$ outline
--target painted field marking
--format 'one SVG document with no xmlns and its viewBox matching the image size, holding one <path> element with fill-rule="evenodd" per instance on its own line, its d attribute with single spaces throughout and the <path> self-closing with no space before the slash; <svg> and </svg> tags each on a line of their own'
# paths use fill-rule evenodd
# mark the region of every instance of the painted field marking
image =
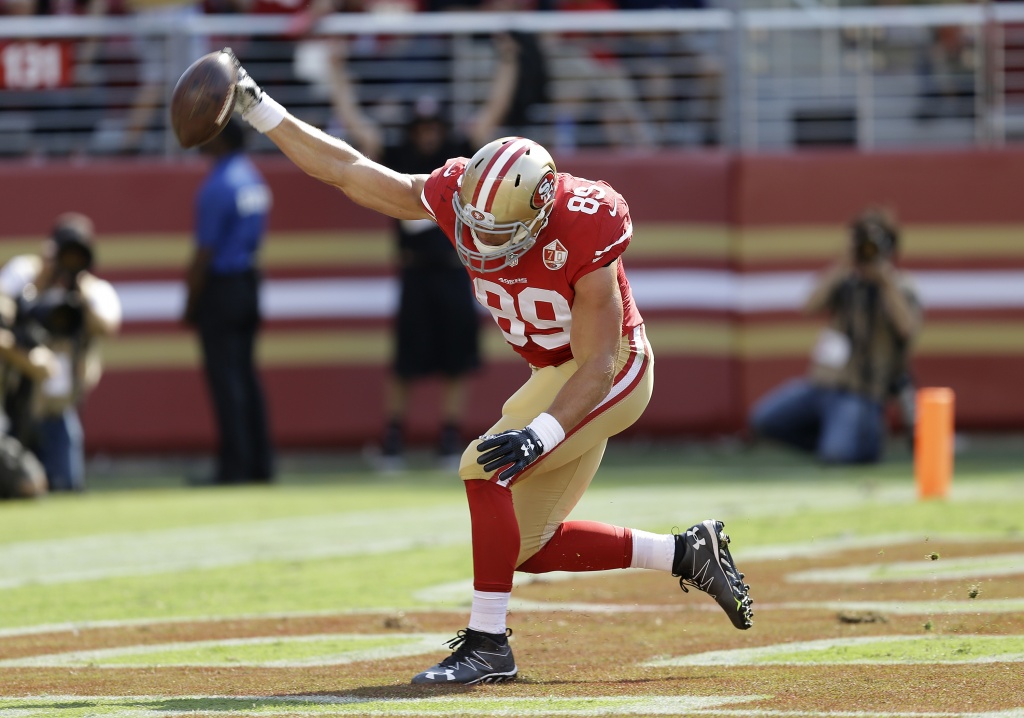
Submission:
<svg viewBox="0 0 1024 718">
<path fill-rule="evenodd" d="M 741 696 L 557 697 L 490 697 L 478 693 L 471 696 L 442 696 L 418 699 L 393 699 L 344 696 L 235 696 L 120 696 L 116 697 L 74 696 L 43 696 L 0 699 L 0 718 L 22 718 L 26 716 L 53 718 L 88 718 L 99 715 L 109 718 L 164 718 L 195 713 L 214 713 L 218 716 L 303 716 L 307 715 L 404 716 L 449 716 L 453 714 L 489 716 L 585 716 L 646 715 L 689 715 L 711 711 L 727 706 L 762 700 L 767 697 L 758 695 Z"/>
<path fill-rule="evenodd" d="M 792 558 L 809 558 L 829 556 L 841 551 L 866 548 L 874 548 L 922 541 L 920 534 L 899 533 L 895 534 L 828 538 L 798 544 L 762 546 L 735 553 L 739 560 L 759 561 L 770 560 L 784 560 Z M 415 592 L 414 597 L 425 604 L 446 603 L 465 601 L 472 591 L 472 578 L 431 586 Z M 608 577 L 609 572 L 564 572 L 556 571 L 538 575 L 517 573 L 514 577 L 513 590 L 534 584 L 604 578 Z M 943 540 L 962 542 L 980 542 L 985 539 L 975 536 L 943 536 Z M 540 605 L 555 605 L 529 601 L 520 601 L 517 607 L 522 611 Z M 624 569 L 613 573 L 618 576 L 647 572 L 647 569 Z M 595 604 L 560 604 L 571 607 L 564 610 L 575 610 L 579 606 Z"/>
<path fill-rule="evenodd" d="M 76 633 L 84 631 L 125 628 L 143 626 L 251 621 L 277 619 L 287 620 L 358 615 L 378 616 L 400 613 L 405 609 L 364 609 L 282 612 L 165 618 L 88 621 L 69 623 L 43 624 L 18 628 L 0 629 L 0 639 L 54 633 Z M 979 599 L 974 601 L 812 602 L 758 603 L 758 611 L 788 610 L 872 611 L 902 615 L 914 615 L 1024 612 L 1024 599 L 1011 599 L 987 601 Z M 550 603 L 512 600 L 511 610 L 525 612 L 570 612 L 608 614 L 631 613 L 668 613 L 694 611 L 716 613 L 721 610 L 716 604 L 681 603 L 673 605 Z M 466 614 L 465 606 L 459 607 L 423 609 L 433 613 Z"/>
<path fill-rule="evenodd" d="M 377 616 L 382 615 L 394 615 L 403 613 L 406 609 L 384 607 L 354 609 L 256 613 L 153 618 L 116 619 L 42 624 L 13 628 L 0 629 L 0 639 L 14 637 L 52 633 L 76 633 L 88 630 L 115 629 L 140 626 L 253 621 L 280 619 L 286 620 L 359 615 Z M 426 609 L 433 613 L 465 613 L 463 608 L 432 608 Z"/>
<path fill-rule="evenodd" d="M 922 540 L 921 534 L 896 534 L 829 538 L 803 544 L 762 546 L 735 553 L 738 561 L 746 562 L 832 556 L 841 551 L 917 543 Z M 980 563 L 982 576 L 1024 574 L 1024 554 L 996 554 L 981 558 L 973 557 L 953 560 L 925 561 L 888 564 L 872 564 L 882 573 L 896 571 L 912 575 L 924 565 L 923 570 L 949 567 L 949 578 L 961 578 L 960 572 Z M 666 606 L 646 605 L 597 604 L 584 602 L 552 603 L 512 598 L 512 609 L 523 611 L 584 611 L 610 613 L 665 610 Z M 1024 599 L 1008 599 L 983 608 L 983 601 L 960 604 L 956 602 L 921 602 L 922 610 L 914 610 L 912 601 L 886 602 L 893 612 L 899 612 L 901 606 L 908 606 L 907 614 L 924 612 L 926 603 L 928 611 L 943 613 L 1016 611 L 1024 608 Z M 413 597 L 427 604 L 464 602 L 472 590 L 472 579 L 464 579 L 428 587 L 415 592 Z M 541 575 L 515 574 L 512 591 L 535 584 L 607 578 L 608 572 L 552 572 Z M 930 537 L 931 542 L 982 543 L 992 538 L 973 535 L 944 535 Z M 813 607 L 847 609 L 854 605 L 836 602 L 787 602 L 773 607 L 784 608 Z M 624 569 L 613 574 L 620 577 L 647 571 L 646 569 Z M 794 573 L 789 576 L 802 576 L 833 573 L 829 570 Z M 876 579 L 861 576 L 851 580 L 861 583 Z M 758 604 L 759 610 L 767 608 L 770 604 Z M 848 569 L 836 569 L 835 574 Z M 715 605 L 707 610 L 719 610 Z"/>
<path fill-rule="evenodd" d="M 649 667 L 713 666 L 798 665 L 914 665 L 918 664 L 1024 662 L 1024 636 L 957 635 L 900 635 L 829 639 L 777 644 L 755 648 L 715 651 L 658 659 L 642 664 Z"/>
<path fill-rule="evenodd" d="M 449 716 L 453 714 L 475 716 L 526 716 L 541 715 L 564 716 L 655 715 L 720 716 L 748 718 L 1024 718 L 1024 708 L 978 713 L 920 711 L 879 712 L 871 711 L 813 711 L 731 708 L 725 706 L 763 700 L 767 696 L 676 696 L 565 698 L 493 698 L 464 696 L 417 699 L 382 699 L 319 695 L 279 697 L 255 696 L 128 696 L 106 697 L 84 696 L 32 696 L 0 700 L 0 718 L 93 718 L 99 714 L 107 718 L 169 718 L 201 712 L 231 718 L 249 716 L 315 716 L 319 715 L 400 716 Z"/>
<path fill-rule="evenodd" d="M 886 602 L 820 601 L 769 603 L 756 603 L 758 613 L 779 610 L 871 611 L 900 615 L 907 615 L 1007 613 L 1024 612 L 1024 599 L 987 600 L 922 601 L 903 600 Z M 676 604 L 606 604 L 579 602 L 565 602 L 551 603 L 512 599 L 509 610 L 523 612 L 561 612 L 591 614 L 683 613 L 694 611 L 716 613 L 722 611 L 717 604 L 704 601 L 697 603 L 682 596 Z"/>
<path fill-rule="evenodd" d="M 144 625 L 171 625 L 179 623 L 236 620 L 296 619 L 351 615 L 383 615 L 419 609 L 458 614 L 466 611 L 473 581 L 468 578 L 424 588 L 414 593 L 414 598 L 421 606 L 362 608 L 355 609 L 277 612 L 66 622 L 0 629 L 0 639 L 27 635 L 129 627 Z M 827 601 L 759 603 L 758 610 L 849 610 L 874 611 L 905 615 L 1024 612 L 1024 599 L 987 600 L 980 598 L 968 601 Z M 757 561 L 828 556 L 840 551 L 917 542 L 922 536 L 914 534 L 880 535 L 823 539 L 810 543 L 756 547 L 740 554 L 744 560 Z M 714 612 L 720 610 L 716 605 L 682 601 L 674 604 L 604 604 L 580 602 L 547 602 L 512 598 L 512 610 L 527 612 L 575 612 L 613 614 L 700 610 Z M 550 572 L 541 576 L 515 574 L 514 589 L 540 583 L 593 579 L 607 577 L 607 573 Z M 963 564 L 973 564 L 975 559 L 927 561 L 923 559 L 913 565 L 925 564 L 926 568 L 950 566 L 959 571 Z M 944 535 L 932 537 L 932 541 L 984 542 L 992 537 Z M 621 577 L 644 569 L 627 569 L 615 574 Z M 987 576 L 1000 569 L 996 566 L 987 568 Z M 1009 554 L 1015 562 L 1020 554 Z M 990 558 L 998 564 L 999 554 Z M 1002 570 L 1015 571 L 1011 566 Z"/>
<path fill-rule="evenodd" d="M 470 544 L 469 518 L 461 504 L 433 507 L 429 513 L 414 508 L 336 513 L 146 531 L 116 532 L 67 538 L 0 543 L 0 565 L 4 566 L 0 589 L 225 567 L 274 561 L 309 560 L 398 552 L 425 545 L 446 546 Z M 729 519 L 742 506 L 742 516 L 784 516 L 811 509 L 846 509 L 871 503 L 908 504 L 917 501 L 912 484 L 883 485 L 869 495 L 855 485 L 819 486 L 810 494 L 802 482 L 782 483 L 753 504 L 749 500 L 749 487 L 664 487 L 596 488 L 584 496 L 574 513 L 589 519 L 665 531 L 679 524 L 678 506 L 684 503 L 694 516 L 713 515 Z M 818 555 L 832 546 L 877 546 L 888 537 L 875 535 L 867 537 L 827 537 L 783 547 L 737 547 L 737 559 L 755 560 L 786 555 Z M 981 482 L 957 486 L 957 499 L 998 500 L 1007 494 L 1003 481 Z M 397 527 L 372 543 L 361 539 L 368 532 L 377 532 L 381 526 Z M 900 534 L 907 539 L 921 540 L 920 534 Z"/>
<path fill-rule="evenodd" d="M 469 517 L 461 505 L 433 507 L 429 513 L 415 508 L 330 514 L 145 531 L 125 532 L 0 544 L 0 565 L 4 566 L 0 589 L 45 585 L 225 567 L 273 561 L 312 560 L 349 556 L 394 553 L 425 545 L 442 546 L 470 544 Z M 676 522 L 674 492 L 637 489 L 631 493 L 612 489 L 600 492 L 601 498 L 592 504 L 597 521 L 614 513 L 620 522 L 652 526 L 662 523 L 666 530 Z M 738 499 L 690 491 L 686 500 L 695 508 L 703 504 L 716 508 Z M 767 513 L 784 512 L 789 492 L 782 488 L 779 496 L 758 504 L 758 510 Z M 827 492 L 810 502 L 816 506 L 840 506 L 852 499 L 844 492 L 837 495 Z M 364 540 L 366 533 L 377 533 L 381 526 L 402 527 L 370 543 Z M 913 497 L 909 489 L 905 493 L 908 501 Z"/>
<path fill-rule="evenodd" d="M 307 560 L 399 552 L 427 544 L 439 547 L 469 542 L 468 522 L 462 507 L 439 506 L 426 513 L 419 508 L 310 516 L 138 532 L 115 533 L 59 539 L 18 542 L 0 545 L 0 565 L 5 566 L 0 589 L 34 585 L 50 585 L 117 577 L 130 577 L 276 561 Z M 403 526 L 403 532 L 390 532 L 369 543 L 364 536 L 390 525 Z"/>
<path fill-rule="evenodd" d="M 48 654 L 0 661 L 0 668 L 83 666 L 118 669 L 134 667 L 220 666 L 243 667 L 295 667 L 336 665 L 411 656 L 443 651 L 451 635 L 434 633 L 389 633 L 367 634 L 338 633 L 288 636 L 280 635 L 248 638 L 124 646 L 116 648 Z M 268 654 L 287 658 L 269 658 Z"/>
<path fill-rule="evenodd" d="M 1024 612 L 1024 599 L 1010 599 L 988 600 L 980 598 L 971 600 L 921 601 L 900 600 L 888 601 L 834 601 L 812 602 L 757 603 L 757 611 L 789 610 L 871 611 L 901 615 L 1011 613 Z"/>
<path fill-rule="evenodd" d="M 1024 574 L 1024 553 L 1014 554 L 994 554 L 952 559 L 929 560 L 923 556 L 920 561 L 889 563 L 878 563 L 829 569 L 815 569 L 789 574 L 786 580 L 794 582 L 839 583 L 905 582 L 950 579 L 975 578 Z"/>
<path fill-rule="evenodd" d="M 968 614 L 1024 612 L 1024 599 L 978 600 L 967 601 L 865 601 L 757 603 L 757 611 L 788 610 L 870 611 L 900 615 Z M 47 624 L 0 630 L 0 639 L 54 633 L 75 633 L 83 631 L 123 628 L 141 626 L 279 619 L 298 619 L 358 615 L 378 616 L 400 613 L 401 609 L 373 609 L 331 610 L 308 612 L 282 612 L 175 618 L 86 621 L 71 623 Z M 523 612 L 565 612 L 605 614 L 668 613 L 695 611 L 718 613 L 721 609 L 714 603 L 682 603 L 670 605 L 560 603 L 547 603 L 512 599 L 511 610 Z M 467 609 L 463 607 L 423 609 L 435 613 L 441 612 L 463 615 Z"/>
</svg>

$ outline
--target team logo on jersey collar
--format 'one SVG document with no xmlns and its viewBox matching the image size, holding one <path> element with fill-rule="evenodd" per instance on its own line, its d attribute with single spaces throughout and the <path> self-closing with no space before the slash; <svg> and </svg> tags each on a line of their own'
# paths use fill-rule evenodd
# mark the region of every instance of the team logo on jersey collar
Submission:
<svg viewBox="0 0 1024 718">
<path fill-rule="evenodd" d="M 560 241 L 556 239 L 543 247 L 542 252 L 542 257 L 544 265 L 550 270 L 557 270 L 564 266 L 568 257 L 568 251 Z"/>
<path fill-rule="evenodd" d="M 555 192 L 555 173 L 549 169 L 538 184 L 531 200 L 531 207 L 534 209 L 540 209 L 550 202 L 554 198 Z"/>
</svg>

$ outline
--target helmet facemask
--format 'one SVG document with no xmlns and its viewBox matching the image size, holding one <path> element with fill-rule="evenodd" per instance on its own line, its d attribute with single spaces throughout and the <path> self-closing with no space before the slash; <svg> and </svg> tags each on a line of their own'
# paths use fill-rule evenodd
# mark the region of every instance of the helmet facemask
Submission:
<svg viewBox="0 0 1024 718">
<path fill-rule="evenodd" d="M 477 272 L 493 272 L 517 265 L 520 259 L 536 242 L 537 237 L 546 225 L 554 203 L 558 181 L 554 161 L 544 148 L 531 140 L 520 137 L 508 137 L 495 140 L 478 150 L 466 165 L 452 200 L 455 217 L 456 247 L 463 265 Z"/>
<path fill-rule="evenodd" d="M 455 220 L 456 245 L 461 260 L 466 266 L 480 272 L 491 272 L 517 265 L 520 257 L 534 245 L 537 237 L 546 224 L 553 204 L 553 199 L 541 208 L 533 219 L 528 222 L 518 220 L 504 223 L 495 222 L 494 216 L 468 205 L 462 206 L 458 193 L 452 197 Z M 470 241 L 477 247 L 475 251 L 468 246 Z M 495 240 L 505 240 L 499 244 L 494 244 Z"/>
</svg>

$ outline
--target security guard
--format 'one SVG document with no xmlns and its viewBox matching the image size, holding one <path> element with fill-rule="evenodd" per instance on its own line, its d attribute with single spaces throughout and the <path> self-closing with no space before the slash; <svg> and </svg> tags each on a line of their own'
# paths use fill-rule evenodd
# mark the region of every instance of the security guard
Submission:
<svg viewBox="0 0 1024 718">
<path fill-rule="evenodd" d="M 272 194 L 260 174 L 244 152 L 245 136 L 243 126 L 233 119 L 220 134 L 200 149 L 215 160 L 197 195 L 195 221 L 195 250 L 187 272 L 188 294 L 184 320 L 197 328 L 203 351 L 205 372 L 216 415 L 219 437 L 217 467 L 211 483 L 271 482 L 273 475 L 273 453 L 262 387 L 255 367 L 254 346 L 260 323 L 258 253 L 266 229 Z"/>
</svg>

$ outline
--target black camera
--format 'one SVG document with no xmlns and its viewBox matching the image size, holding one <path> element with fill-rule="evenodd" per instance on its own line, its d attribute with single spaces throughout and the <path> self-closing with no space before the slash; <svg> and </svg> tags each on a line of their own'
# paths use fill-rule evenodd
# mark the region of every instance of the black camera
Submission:
<svg viewBox="0 0 1024 718">
<path fill-rule="evenodd" d="M 85 324 L 85 310 L 81 293 L 76 289 L 53 288 L 38 294 L 33 287 L 26 290 L 18 300 L 13 330 L 17 344 L 24 348 L 30 349 L 40 345 L 47 345 L 56 339 L 76 339 L 82 334 Z"/>
<path fill-rule="evenodd" d="M 879 259 L 888 259 L 895 253 L 896 245 L 896 235 L 891 229 L 878 219 L 872 218 L 865 218 L 855 221 L 851 226 L 853 242 L 854 261 L 859 264 L 869 264 Z"/>
</svg>

